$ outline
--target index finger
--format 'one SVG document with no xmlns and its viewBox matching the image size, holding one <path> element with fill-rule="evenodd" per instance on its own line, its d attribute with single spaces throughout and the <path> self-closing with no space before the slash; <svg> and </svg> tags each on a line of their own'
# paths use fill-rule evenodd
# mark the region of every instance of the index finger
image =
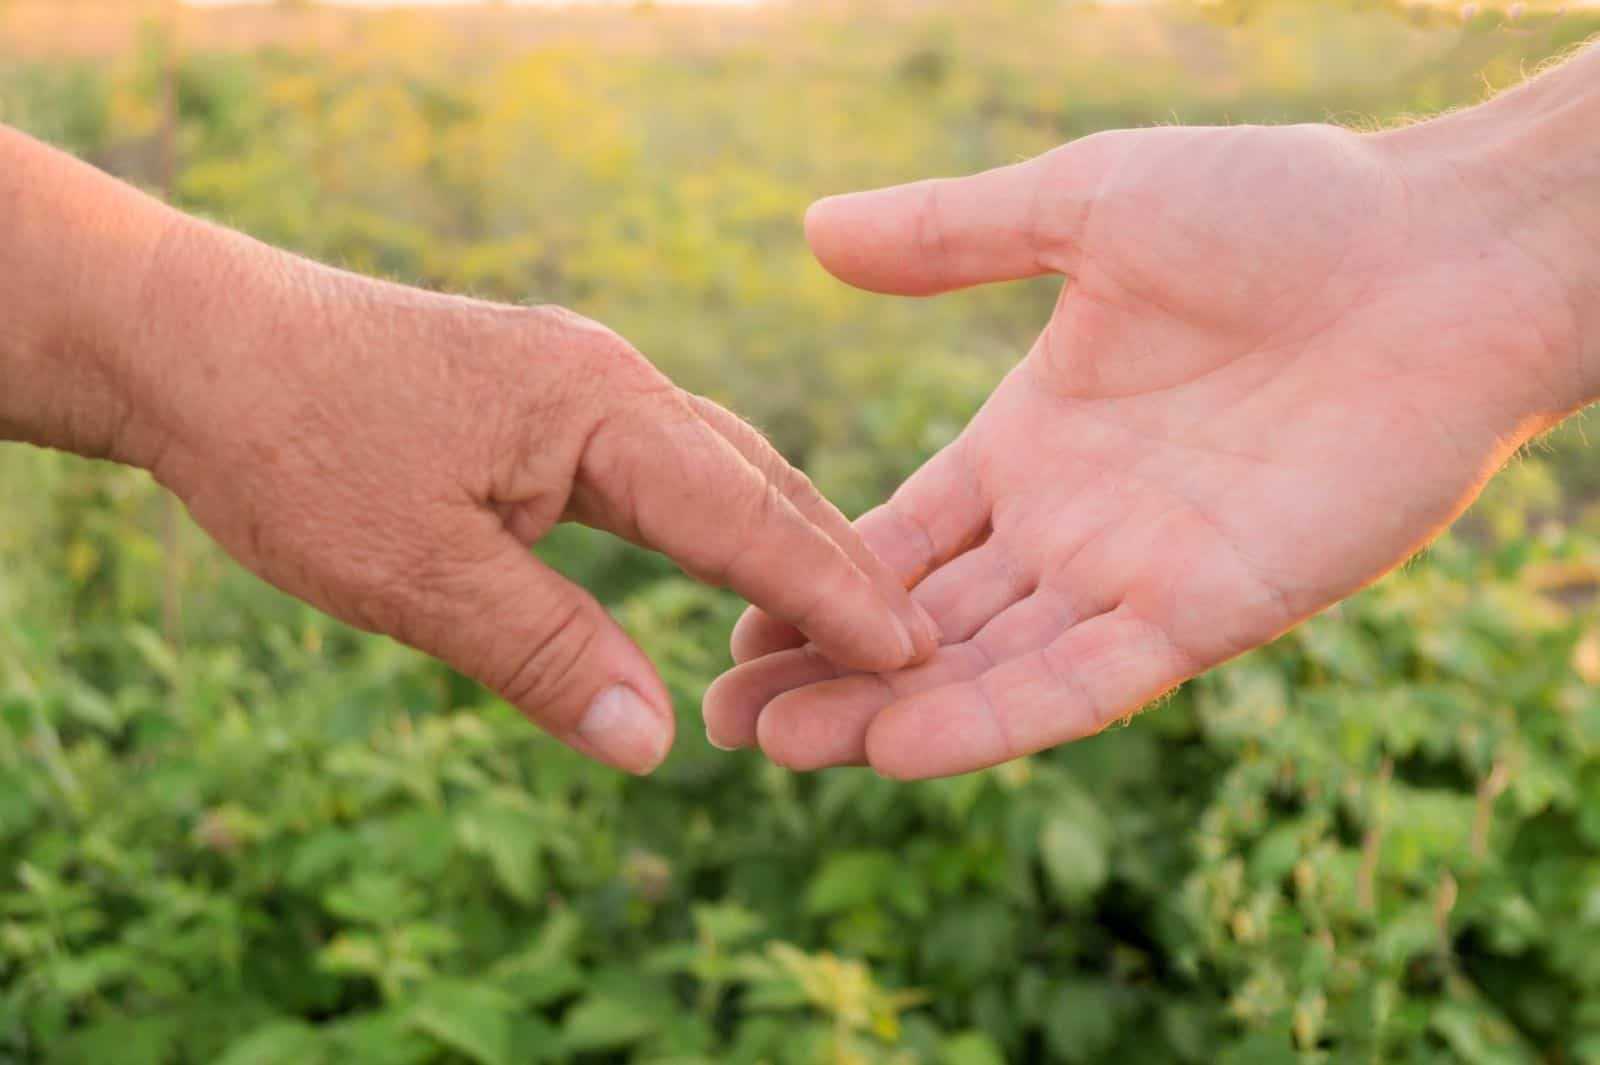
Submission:
<svg viewBox="0 0 1600 1065">
<path fill-rule="evenodd" d="M 583 480 L 606 485 L 599 491 L 608 498 L 600 524 L 666 554 L 697 579 L 727 587 L 806 636 L 832 658 L 858 669 L 899 669 L 918 657 L 921 643 L 906 619 L 918 616 L 905 589 L 878 585 L 823 529 L 803 515 L 791 499 L 728 440 L 683 404 L 680 409 L 645 410 L 639 418 L 615 419 L 593 437 L 582 461 L 589 471 Z"/>
</svg>

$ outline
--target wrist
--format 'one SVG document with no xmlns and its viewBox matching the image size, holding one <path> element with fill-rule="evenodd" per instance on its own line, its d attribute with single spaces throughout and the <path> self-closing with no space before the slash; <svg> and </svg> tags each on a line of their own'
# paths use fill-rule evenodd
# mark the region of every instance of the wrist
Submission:
<svg viewBox="0 0 1600 1065">
<path fill-rule="evenodd" d="M 231 231 L 176 213 L 144 264 L 113 352 L 113 377 L 125 413 L 111 458 L 149 470 L 168 487 L 183 494 L 173 476 L 197 458 L 214 457 L 249 419 L 273 382 L 256 377 L 260 353 L 290 327 L 305 328 L 308 309 L 297 322 L 287 310 L 287 274 L 292 258 Z"/>
<path fill-rule="evenodd" d="M 1562 417 L 1600 398 L 1600 148 L 1592 134 L 1600 125 L 1600 48 L 1591 48 L 1570 63 L 1476 108 L 1376 136 L 1403 172 L 1416 204 L 1442 226 L 1478 236 L 1476 248 L 1459 247 L 1458 254 L 1499 265 L 1503 291 L 1487 294 L 1513 302 L 1524 327 L 1537 339 L 1523 348 L 1532 364 L 1511 369 L 1544 384 L 1545 414 Z"/>
<path fill-rule="evenodd" d="M 181 218 L 155 201 L 73 159 L 13 131 L 0 127 L 0 226 L 8 234 L 0 244 L 0 283 L 8 294 L 0 319 L 0 437 L 125 462 L 142 447 L 127 374 L 145 313 L 141 298 L 142 281 L 168 229 Z"/>
</svg>

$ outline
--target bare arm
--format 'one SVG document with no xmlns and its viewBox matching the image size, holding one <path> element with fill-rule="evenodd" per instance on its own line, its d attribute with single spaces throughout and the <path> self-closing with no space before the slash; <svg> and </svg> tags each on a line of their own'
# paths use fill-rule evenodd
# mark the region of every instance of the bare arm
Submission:
<svg viewBox="0 0 1600 1065">
<path fill-rule="evenodd" d="M 0 134 L 0 436 L 147 467 L 231 553 L 266 579 L 344 620 L 420 647 L 492 687 L 566 743 L 622 768 L 647 772 L 665 756 L 673 727 L 668 696 L 653 668 L 597 601 L 536 561 L 526 548 L 561 520 L 580 520 L 668 553 L 693 574 L 731 587 L 809 632 L 829 652 L 862 667 L 895 668 L 930 650 L 937 637 L 896 580 L 865 548 L 845 520 L 753 430 L 709 401 L 683 393 L 611 331 L 560 309 L 507 307 L 429 293 L 336 272 L 184 216 L 15 131 Z"/>
</svg>

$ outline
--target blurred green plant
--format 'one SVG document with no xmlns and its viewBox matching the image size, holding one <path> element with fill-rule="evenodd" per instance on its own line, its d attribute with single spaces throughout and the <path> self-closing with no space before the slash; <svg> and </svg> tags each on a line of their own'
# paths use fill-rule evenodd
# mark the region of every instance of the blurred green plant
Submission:
<svg viewBox="0 0 1600 1065">
<path fill-rule="evenodd" d="M 1452 538 L 1371 590 L 1096 739 L 977 776 L 910 786 L 844 770 L 804 779 L 703 743 L 696 712 L 739 607 L 635 550 L 565 529 L 540 550 L 600 594 L 660 665 L 680 709 L 680 744 L 659 776 L 641 783 L 589 766 L 445 669 L 276 596 L 209 551 L 191 560 L 182 653 L 162 640 L 158 496 L 143 476 L 15 448 L 0 450 L 0 768 L 0 1059 L 57 1062 L 393 1065 L 655 1063 L 1339 1062 L 1600 1062 L 1600 567 L 1574 429 L 1506 472 Z M 185 204 L 341 264 L 507 299 L 559 299 L 615 324 L 684 382 L 752 414 L 851 511 L 871 504 L 955 432 L 1044 316 L 1050 286 L 1021 286 L 926 304 L 847 294 L 808 263 L 796 221 L 811 196 L 849 186 L 988 165 L 1109 123 L 1405 114 L 1455 103 L 1600 29 L 1594 18 L 1460 19 L 1378 6 L 1110 12 L 1019 2 L 925 7 L 916 14 L 788 14 L 771 34 L 681 54 L 554 45 L 513 55 L 486 41 L 467 59 L 430 47 L 409 18 L 374 18 L 361 46 L 336 55 L 283 49 L 191 54 L 177 79 Z M 114 64 L 0 60 L 0 114 L 136 180 L 153 180 L 158 49 L 139 40 Z"/>
</svg>

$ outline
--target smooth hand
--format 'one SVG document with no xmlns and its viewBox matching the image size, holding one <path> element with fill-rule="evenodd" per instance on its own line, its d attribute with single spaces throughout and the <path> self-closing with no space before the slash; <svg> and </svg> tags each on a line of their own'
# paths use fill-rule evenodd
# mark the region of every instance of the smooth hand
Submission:
<svg viewBox="0 0 1600 1065">
<path fill-rule="evenodd" d="M 1584 402 L 1577 318 L 1537 240 L 1524 239 L 1455 162 L 1414 150 L 1409 140 L 1306 127 L 1155 130 L 1097 135 L 1026 163 L 961 180 L 938 181 L 823 201 L 808 216 L 808 233 L 821 262 L 843 280 L 874 291 L 915 296 L 1052 272 L 1069 278 L 1049 325 L 964 432 L 859 525 L 868 543 L 898 571 L 940 626 L 945 644 L 926 664 L 890 673 L 856 673 L 769 614 L 750 612 L 734 635 L 735 668 L 707 696 L 708 734 L 723 747 L 758 744 L 778 763 L 797 768 L 867 763 L 889 776 L 915 778 L 970 771 L 1093 733 L 1198 673 L 1269 640 L 1396 566 L 1445 528 L 1519 444 Z"/>
</svg>

